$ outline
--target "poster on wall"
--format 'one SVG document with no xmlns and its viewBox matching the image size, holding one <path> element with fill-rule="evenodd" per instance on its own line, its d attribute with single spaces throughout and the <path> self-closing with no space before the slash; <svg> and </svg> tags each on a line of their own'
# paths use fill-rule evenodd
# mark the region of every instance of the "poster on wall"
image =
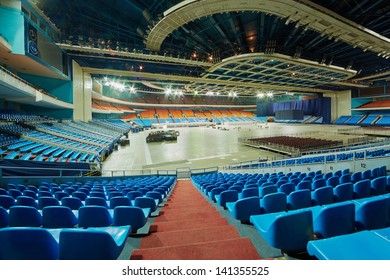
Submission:
<svg viewBox="0 0 390 280">
<path fill-rule="evenodd" d="M 38 42 L 38 38 L 37 29 L 33 26 L 30 23 L 28 30 L 28 52 L 33 55 L 35 56 L 39 56 Z"/>
</svg>

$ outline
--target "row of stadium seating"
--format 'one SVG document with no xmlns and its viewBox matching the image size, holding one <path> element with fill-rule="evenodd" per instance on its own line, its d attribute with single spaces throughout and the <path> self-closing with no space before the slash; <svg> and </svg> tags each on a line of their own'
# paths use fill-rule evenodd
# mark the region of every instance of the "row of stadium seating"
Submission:
<svg viewBox="0 0 390 280">
<path fill-rule="evenodd" d="M 333 124 L 340 125 L 350 125 L 371 126 L 390 126 L 390 116 L 386 115 L 354 115 L 352 116 L 342 116 L 337 119 L 333 122 Z"/>
</svg>

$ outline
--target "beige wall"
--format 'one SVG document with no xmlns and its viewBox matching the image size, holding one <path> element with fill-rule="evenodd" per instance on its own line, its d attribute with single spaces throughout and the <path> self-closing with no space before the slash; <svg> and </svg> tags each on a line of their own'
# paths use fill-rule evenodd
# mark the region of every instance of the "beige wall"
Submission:
<svg viewBox="0 0 390 280">
<path fill-rule="evenodd" d="M 328 93 L 324 94 L 324 97 L 330 97 L 331 99 L 331 120 L 332 122 L 338 118 L 343 115 L 351 115 L 351 91 L 349 90 L 344 90 L 346 91 L 342 91 L 333 93 Z"/>
<path fill-rule="evenodd" d="M 90 74 L 84 73 L 81 67 L 74 61 L 72 62 L 73 70 L 73 98 L 74 108 L 73 119 L 75 120 L 88 121 L 92 119 L 92 103 L 91 99 L 92 85 L 92 80 Z"/>
</svg>

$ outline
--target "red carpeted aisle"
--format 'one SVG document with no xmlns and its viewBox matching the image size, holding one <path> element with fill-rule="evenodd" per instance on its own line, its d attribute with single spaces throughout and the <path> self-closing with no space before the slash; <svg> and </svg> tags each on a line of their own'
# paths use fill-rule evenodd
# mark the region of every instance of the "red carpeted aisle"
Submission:
<svg viewBox="0 0 390 280">
<path fill-rule="evenodd" d="M 136 260 L 238 260 L 261 259 L 255 248 L 249 238 L 242 238 L 235 227 L 228 224 L 228 222 L 202 195 L 193 185 L 190 180 L 179 180 L 167 202 L 160 212 L 160 216 L 156 217 L 150 229 L 151 234 L 142 238 L 140 247 L 132 252 L 131 259 Z"/>
</svg>

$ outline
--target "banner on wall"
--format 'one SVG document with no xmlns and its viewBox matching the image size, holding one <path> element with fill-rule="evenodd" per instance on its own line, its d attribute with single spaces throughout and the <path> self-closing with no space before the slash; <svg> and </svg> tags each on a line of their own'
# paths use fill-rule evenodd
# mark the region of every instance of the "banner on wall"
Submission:
<svg viewBox="0 0 390 280">
<path fill-rule="evenodd" d="M 38 39 L 37 29 L 33 26 L 30 24 L 29 23 L 28 32 L 28 52 L 33 55 L 35 56 L 39 56 Z"/>
</svg>

